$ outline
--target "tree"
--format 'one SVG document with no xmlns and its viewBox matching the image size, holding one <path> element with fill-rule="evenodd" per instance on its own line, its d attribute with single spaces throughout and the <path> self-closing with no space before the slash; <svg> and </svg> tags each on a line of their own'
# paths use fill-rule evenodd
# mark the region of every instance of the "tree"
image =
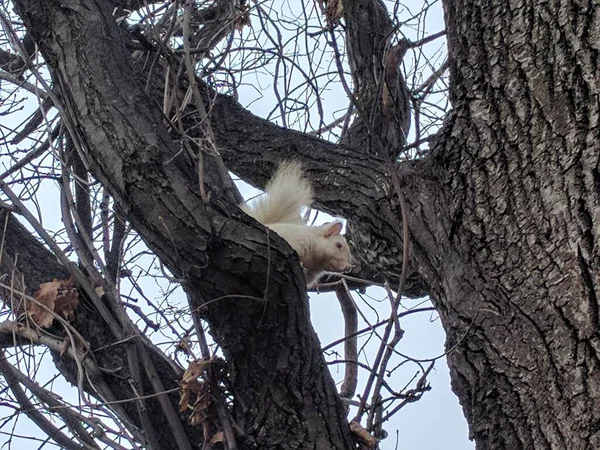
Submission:
<svg viewBox="0 0 600 450">
<path fill-rule="evenodd" d="M 81 303 L 70 326 L 63 318 L 50 335 L 15 321 L 5 327 L 5 346 L 25 339 L 50 348 L 57 367 L 71 382 L 104 401 L 133 439 L 155 448 L 187 448 L 212 438 L 228 448 L 356 448 L 357 433 L 350 432 L 346 412 L 325 365 L 309 321 L 301 270 L 290 248 L 236 208 L 240 200 L 227 170 L 261 187 L 280 158 L 303 160 L 316 186 L 318 208 L 348 218 L 350 240 L 357 263 L 354 275 L 375 284 L 387 280 L 404 296 L 431 295 L 444 326 L 452 380 L 478 448 L 595 448 L 600 446 L 597 413 L 598 283 L 598 78 L 596 66 L 600 14 L 596 5 L 543 4 L 445 0 L 451 107 L 436 134 L 426 135 L 428 94 L 442 82 L 443 63 L 423 86 L 408 86 L 397 67 L 407 52 L 426 43 L 399 39 L 398 2 L 389 10 L 379 1 L 328 2 L 318 36 L 332 45 L 333 64 L 350 100 L 338 145 L 290 127 L 292 96 L 279 102 L 281 127 L 253 115 L 235 101 L 236 66 L 224 63 L 231 52 L 233 28 L 243 27 L 250 7 L 265 24 L 287 22 L 243 1 L 223 1 L 197 8 L 188 3 L 92 2 L 16 0 L 14 4 L 27 32 L 10 34 L 19 54 L 6 56 L 6 77 L 27 86 L 21 75 L 36 68 L 33 62 L 38 48 L 52 77 L 34 126 L 52 119 L 46 112 L 52 105 L 61 116 L 44 143 L 15 165 L 25 165 L 49 149 L 60 159 L 63 219 L 79 264 L 71 264 L 55 241 L 37 226 L 45 247 L 11 216 L 17 214 L 38 223 L 5 181 L 0 184 L 8 200 L 3 206 L 5 298 L 28 301 L 44 280 L 74 278 L 56 288 L 62 299 L 76 289 Z M 187 292 L 200 342 L 203 318 L 227 361 L 205 360 L 194 367 L 206 380 L 197 389 L 196 428 L 176 414 L 178 368 L 136 328 L 119 300 L 120 248 L 125 223 L 129 223 Z M 103 258 L 93 253 L 94 228 L 90 216 L 90 192 L 102 193 L 94 183 L 106 190 L 107 205 L 114 201 L 113 244 L 105 242 Z M 16 397 L 21 382 L 31 391 L 37 389 L 3 360 L 0 369 Z M 92 437 L 65 413 L 70 432 L 93 449 Z M 402 334 L 394 317 L 384 323 L 390 350 Z M 410 102 L 415 115 L 416 143 L 406 143 Z M 127 27 L 126 9 L 144 15 L 139 26 Z M 63 435 L 33 414 L 39 425 L 59 443 Z M 235 81 L 226 86 L 216 73 L 223 68 Z M 351 72 L 351 83 L 344 82 L 344 52 Z M 84 187 L 70 195 L 71 176 Z M 412 154 L 426 139 L 430 149 Z M 377 437 L 377 419 L 366 428 Z M 379 403 L 373 398 L 368 405 L 374 415 Z"/>
</svg>

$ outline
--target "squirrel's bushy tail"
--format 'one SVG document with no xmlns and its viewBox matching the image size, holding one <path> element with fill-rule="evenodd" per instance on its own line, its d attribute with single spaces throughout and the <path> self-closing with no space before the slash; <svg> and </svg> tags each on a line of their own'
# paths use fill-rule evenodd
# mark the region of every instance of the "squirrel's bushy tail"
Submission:
<svg viewBox="0 0 600 450">
<path fill-rule="evenodd" d="M 276 172 L 265 188 L 265 194 L 256 200 L 250 205 L 246 204 L 243 208 L 246 212 L 264 225 L 279 223 L 289 223 L 302 224 L 306 223 L 301 214 L 301 208 L 311 206 L 313 199 L 313 192 L 311 184 L 304 176 L 302 165 L 294 160 L 280 163 Z"/>
</svg>

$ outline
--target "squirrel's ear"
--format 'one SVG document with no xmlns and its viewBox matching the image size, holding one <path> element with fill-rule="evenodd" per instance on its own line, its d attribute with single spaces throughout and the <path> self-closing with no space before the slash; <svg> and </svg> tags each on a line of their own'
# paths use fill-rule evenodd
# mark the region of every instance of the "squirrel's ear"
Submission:
<svg viewBox="0 0 600 450">
<path fill-rule="evenodd" d="M 343 226 L 342 223 L 338 222 L 334 222 L 326 228 L 324 237 L 325 236 L 327 238 L 338 235 L 340 234 Z"/>
</svg>

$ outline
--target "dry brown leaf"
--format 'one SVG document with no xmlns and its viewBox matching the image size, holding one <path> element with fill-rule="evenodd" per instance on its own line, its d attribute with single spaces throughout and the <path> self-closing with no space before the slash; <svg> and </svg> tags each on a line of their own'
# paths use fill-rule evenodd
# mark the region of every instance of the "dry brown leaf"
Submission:
<svg viewBox="0 0 600 450">
<path fill-rule="evenodd" d="M 201 425 L 203 429 L 204 440 L 215 439 L 211 442 L 219 442 L 224 438 L 218 433 L 215 425 L 218 415 L 214 401 L 215 396 L 211 389 L 218 389 L 219 380 L 224 380 L 226 376 L 226 364 L 224 360 L 220 358 L 211 358 L 207 360 L 200 359 L 190 363 L 180 382 L 181 394 L 181 398 L 179 403 L 180 411 L 191 410 L 189 420 L 192 425 Z M 212 378 L 212 382 L 205 382 L 208 376 Z"/>
<path fill-rule="evenodd" d="M 205 440 L 207 437 L 209 428 L 207 427 L 208 425 L 207 421 L 209 409 L 212 405 L 213 407 L 212 398 L 207 391 L 207 389 L 203 389 L 203 390 L 197 398 L 192 408 L 192 412 L 190 416 L 190 423 L 194 426 L 198 424 L 202 424 L 205 428 L 204 434 Z M 204 388 L 207 384 L 203 384 Z"/>
<path fill-rule="evenodd" d="M 359 442 L 365 446 L 370 449 L 375 449 L 378 444 L 378 440 L 369 433 L 365 428 L 361 426 L 359 422 L 355 420 L 352 420 L 349 425 L 350 429 L 354 434 Z"/>
<path fill-rule="evenodd" d="M 219 442 L 223 442 L 224 438 L 224 435 L 222 431 L 215 433 L 211 438 L 209 442 L 213 444 Z"/>
<path fill-rule="evenodd" d="M 180 410 L 182 412 L 186 410 L 191 408 L 190 404 L 190 400 L 191 394 L 195 394 L 196 397 L 201 393 L 202 389 L 202 384 L 197 380 L 191 380 L 183 385 L 183 379 L 180 383 L 181 387 L 181 396 L 179 404 Z"/>
<path fill-rule="evenodd" d="M 191 362 L 182 377 L 180 384 L 183 387 L 194 380 L 196 380 L 203 375 L 206 369 L 211 362 L 211 360 L 197 360 L 192 362 Z"/>
<path fill-rule="evenodd" d="M 189 402 L 191 391 L 189 390 L 182 390 L 180 399 L 179 404 L 179 411 L 182 412 L 186 410 L 191 406 L 189 406 Z"/>
<path fill-rule="evenodd" d="M 64 318 L 70 321 L 74 318 L 74 313 L 79 303 L 78 292 L 73 286 L 73 289 L 61 291 L 59 287 L 59 294 L 56 299 L 55 306 L 55 312 Z"/>
<path fill-rule="evenodd" d="M 190 356 L 193 355 L 192 350 L 191 352 L 192 345 L 190 337 L 189 336 L 183 338 L 177 343 L 176 347 L 176 351 L 181 351 L 186 355 Z"/>
<path fill-rule="evenodd" d="M 202 385 L 199 379 L 203 374 L 210 361 L 197 360 L 190 363 L 183 375 L 179 384 L 181 388 L 181 397 L 179 403 L 180 411 L 184 411 L 189 408 L 193 408 L 190 404 L 190 397 L 192 393 L 198 396 L 201 394 L 202 389 Z"/>
<path fill-rule="evenodd" d="M 32 295 L 39 304 L 32 302 L 28 302 L 26 310 L 32 321 L 39 326 L 45 328 L 51 325 L 56 315 L 63 317 L 68 320 L 72 319 L 79 302 L 78 296 L 78 292 L 72 280 L 58 280 L 56 279 L 50 282 L 40 284 L 40 289 Z"/>
<path fill-rule="evenodd" d="M 325 0 L 321 2 L 324 4 L 324 9 L 322 6 L 321 9 L 323 10 L 326 20 L 328 24 L 335 24 L 342 17 L 343 13 L 343 7 L 342 0 Z"/>
<path fill-rule="evenodd" d="M 27 312 L 33 321 L 35 323 L 41 327 L 49 327 L 52 323 L 54 317 L 52 313 L 54 311 L 55 301 L 58 294 L 58 289 L 61 281 L 55 280 L 54 281 L 40 284 L 40 289 L 34 294 L 34 298 L 40 303 L 48 308 L 47 309 L 40 305 L 30 301 L 27 306 Z"/>
</svg>

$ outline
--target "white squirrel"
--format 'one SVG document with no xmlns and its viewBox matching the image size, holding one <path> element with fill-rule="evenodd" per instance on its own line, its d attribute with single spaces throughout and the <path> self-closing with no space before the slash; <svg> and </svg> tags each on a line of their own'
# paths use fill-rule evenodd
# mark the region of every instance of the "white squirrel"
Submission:
<svg viewBox="0 0 600 450">
<path fill-rule="evenodd" d="M 288 161 L 280 164 L 276 172 L 265 188 L 266 195 L 259 198 L 252 203 L 241 205 L 243 210 L 258 221 L 284 238 L 298 254 L 304 270 L 307 286 L 312 286 L 325 271 L 336 272 L 345 272 L 351 269 L 351 257 L 349 248 L 345 238 L 341 235 L 342 223 L 336 222 L 314 227 L 307 225 L 306 221 L 301 214 L 302 208 L 311 206 L 313 199 L 313 190 L 311 184 L 305 177 L 300 163 Z"/>
</svg>

